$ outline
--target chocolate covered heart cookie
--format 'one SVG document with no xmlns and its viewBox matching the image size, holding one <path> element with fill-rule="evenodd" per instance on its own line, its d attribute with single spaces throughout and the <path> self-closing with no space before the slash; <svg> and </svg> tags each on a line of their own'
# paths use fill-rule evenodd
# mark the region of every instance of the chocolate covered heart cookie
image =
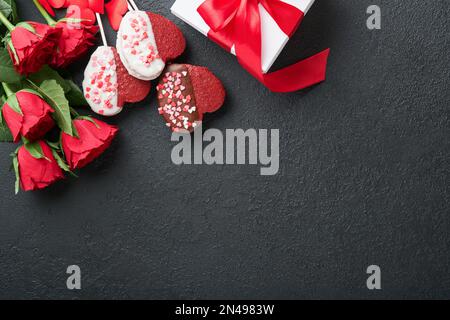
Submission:
<svg viewBox="0 0 450 320">
<path fill-rule="evenodd" d="M 225 91 L 223 86 L 219 79 L 210 71 L 206 68 L 187 64 L 172 64 L 165 69 L 157 87 L 159 107 L 158 110 L 166 122 L 166 125 L 174 131 L 185 131 L 192 132 L 198 124 L 203 118 L 204 113 L 210 113 L 216 111 L 223 105 L 225 98 Z"/>
</svg>

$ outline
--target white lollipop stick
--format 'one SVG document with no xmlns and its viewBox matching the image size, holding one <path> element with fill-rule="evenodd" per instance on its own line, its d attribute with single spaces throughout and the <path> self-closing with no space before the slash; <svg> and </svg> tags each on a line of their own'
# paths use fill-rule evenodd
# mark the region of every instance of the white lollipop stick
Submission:
<svg viewBox="0 0 450 320">
<path fill-rule="evenodd" d="M 130 11 L 134 11 L 134 8 L 130 5 L 132 4 L 128 3 L 128 10 Z"/>
<path fill-rule="evenodd" d="M 98 12 L 97 14 L 96 12 L 96 16 L 100 30 L 102 41 L 104 46 L 108 46 L 105 33 L 103 26 L 102 19 L 101 21 L 101 17 Z"/>
<path fill-rule="evenodd" d="M 134 10 L 139 10 L 135 2 L 133 1 L 135 0 L 128 0 L 129 4 L 130 3 Z"/>
</svg>

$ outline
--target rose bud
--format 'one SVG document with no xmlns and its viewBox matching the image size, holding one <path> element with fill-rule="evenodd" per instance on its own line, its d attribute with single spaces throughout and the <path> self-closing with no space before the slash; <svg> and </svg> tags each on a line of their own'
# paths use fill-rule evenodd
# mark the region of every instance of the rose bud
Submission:
<svg viewBox="0 0 450 320">
<path fill-rule="evenodd" d="M 2 115 L 13 136 L 14 142 L 18 142 L 21 135 L 30 141 L 38 140 L 43 137 L 55 125 L 51 115 L 54 111 L 37 93 L 31 90 L 22 90 L 10 96 L 2 108 Z"/>
<path fill-rule="evenodd" d="M 30 191 L 44 188 L 50 185 L 56 181 L 65 178 L 62 170 L 59 166 L 49 146 L 43 141 L 39 141 L 32 144 L 34 145 L 31 147 L 35 151 L 30 153 L 30 147 L 21 146 L 18 151 L 17 156 L 18 173 L 21 187 L 24 191 Z"/>
<path fill-rule="evenodd" d="M 71 170 L 84 167 L 98 157 L 107 149 L 118 132 L 118 128 L 98 120 L 82 118 L 79 118 L 73 121 L 79 137 L 73 137 L 63 132 L 61 136 L 61 145 L 68 164 Z"/>
<path fill-rule="evenodd" d="M 97 26 L 91 26 L 78 23 L 73 23 L 63 21 L 56 23 L 56 28 L 60 28 L 62 31 L 61 37 L 59 39 L 58 46 L 50 66 L 57 68 L 62 68 L 67 66 L 86 54 L 90 47 L 94 45 L 96 41 L 96 37 L 95 36 L 99 29 Z"/>
<path fill-rule="evenodd" d="M 34 73 L 40 70 L 42 66 L 50 62 L 54 53 L 58 39 L 59 39 L 62 31 L 60 28 L 55 28 L 44 24 L 33 22 L 23 22 L 14 27 L 6 37 L 7 41 L 6 46 L 13 62 L 15 69 L 21 74 L 29 74 Z"/>
</svg>

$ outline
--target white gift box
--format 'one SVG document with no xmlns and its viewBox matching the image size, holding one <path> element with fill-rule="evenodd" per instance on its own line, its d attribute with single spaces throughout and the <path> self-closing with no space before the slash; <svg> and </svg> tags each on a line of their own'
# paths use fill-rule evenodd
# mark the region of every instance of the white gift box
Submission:
<svg viewBox="0 0 450 320">
<path fill-rule="evenodd" d="M 262 48 L 262 69 L 263 73 L 267 73 L 282 51 L 289 40 L 289 37 L 282 31 L 274 20 L 260 3 L 259 8 L 261 16 Z M 210 28 L 197 11 L 197 9 L 205 0 L 176 0 L 171 9 L 172 13 L 202 33 L 206 36 L 210 30 Z M 304 13 L 305 15 L 313 4 L 315 0 L 283 0 L 283 1 L 296 7 Z M 231 52 L 231 53 L 235 54 L 233 46 Z"/>
</svg>

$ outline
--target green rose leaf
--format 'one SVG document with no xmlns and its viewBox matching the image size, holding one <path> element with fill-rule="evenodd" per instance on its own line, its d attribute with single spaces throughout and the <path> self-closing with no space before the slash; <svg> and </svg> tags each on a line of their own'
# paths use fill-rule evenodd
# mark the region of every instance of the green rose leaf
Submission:
<svg viewBox="0 0 450 320">
<path fill-rule="evenodd" d="M 67 86 L 71 89 L 67 92 L 66 96 L 70 103 L 70 105 L 76 107 L 85 106 L 88 104 L 85 98 L 82 90 L 71 80 L 65 80 Z"/>
<path fill-rule="evenodd" d="M 6 48 L 0 48 L 0 82 L 10 83 L 14 83 L 19 82 L 22 78 L 22 76 L 18 73 L 17 72 L 14 67 L 12 61 Z"/>
<path fill-rule="evenodd" d="M 19 20 L 17 12 L 16 4 L 14 0 L 0 0 L 0 11 L 6 19 L 8 19 L 12 25 L 16 24 Z M 0 37 L 2 38 L 3 42 L 7 43 L 10 39 L 10 34 L 8 29 L 2 22 L 0 25 Z"/>
<path fill-rule="evenodd" d="M 18 21 L 18 17 L 16 4 L 14 0 L 0 0 L 0 11 L 14 24 Z"/>
<path fill-rule="evenodd" d="M 37 85 L 39 86 L 46 80 L 54 80 L 63 88 L 64 92 L 65 93 L 66 93 L 71 89 L 66 83 L 66 81 L 58 72 L 46 65 L 46 66 L 42 67 L 38 72 L 31 75 L 28 78 L 32 81 Z"/>
<path fill-rule="evenodd" d="M 72 80 L 68 79 L 64 79 L 57 71 L 53 69 L 48 66 L 44 66 L 40 71 L 36 73 L 29 76 L 29 79 L 39 86 L 41 85 L 43 81 L 52 79 L 56 81 L 63 89 L 66 97 L 69 102 L 69 105 L 74 107 L 83 106 L 87 105 L 87 101 L 85 100 L 84 95 L 82 91 Z"/>
</svg>

